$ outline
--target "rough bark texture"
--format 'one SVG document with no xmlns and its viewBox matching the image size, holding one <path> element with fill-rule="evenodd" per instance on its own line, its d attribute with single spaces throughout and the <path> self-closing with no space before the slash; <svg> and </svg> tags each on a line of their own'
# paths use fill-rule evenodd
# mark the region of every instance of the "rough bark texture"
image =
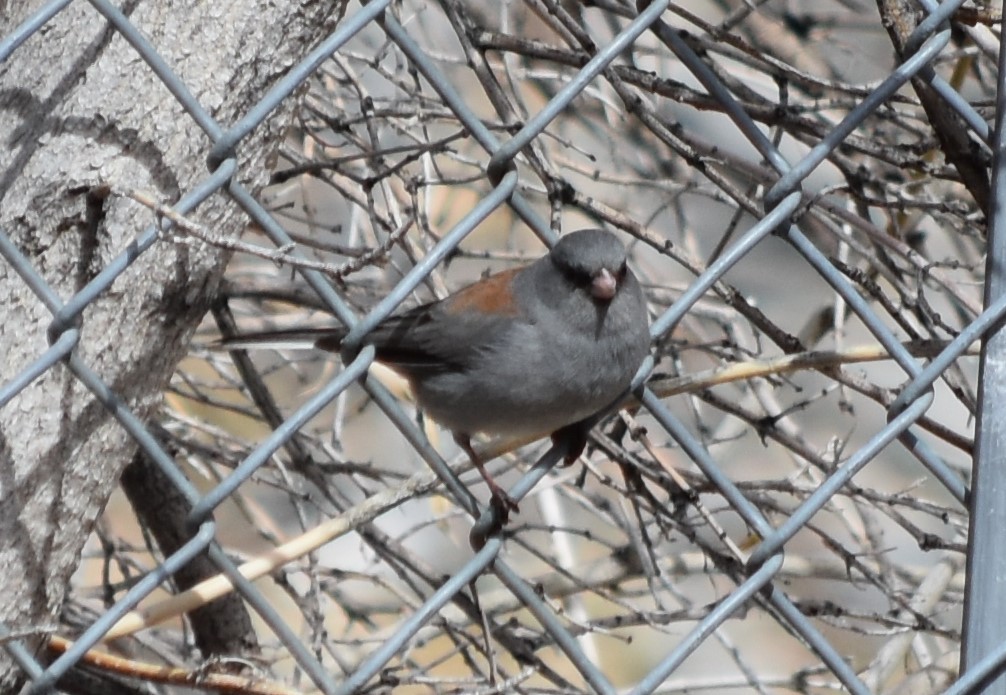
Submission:
<svg viewBox="0 0 1006 695">
<path fill-rule="evenodd" d="M 102 182 L 142 190 L 169 204 L 206 176 L 205 158 L 211 143 L 135 51 L 88 3 L 74 3 L 17 50 L 0 70 L 0 225 L 64 301 L 89 282 L 153 220 L 152 214 L 126 198 L 112 197 L 100 202 L 80 193 Z M 53 624 L 90 529 L 136 446 L 115 419 L 62 364 L 46 372 L 0 411 L 0 597 L 0 621 L 16 632 Z M 178 0 L 170 2 L 129 2 L 123 10 L 223 127 L 235 121 L 339 19 L 342 3 L 275 3 L 259 0 L 218 3 Z M 165 385 L 216 288 L 225 258 L 217 249 L 162 240 L 142 256 L 83 312 L 78 355 L 143 419 L 155 412 Z M 0 260 L 0 384 L 5 384 L 46 349 L 50 313 L 6 263 Z M 284 133 L 291 100 L 239 146 L 239 179 L 257 191 L 267 178 L 267 159 Z M 200 207 L 192 217 L 218 233 L 234 234 L 247 220 L 222 194 Z M 38 2 L 11 2 L 0 15 L 0 36 L 5 36 L 37 7 Z M 11 692 L 23 676 L 0 649 L 0 692 Z"/>
<path fill-rule="evenodd" d="M 156 464 L 140 451 L 122 473 L 120 484 L 143 526 L 149 530 L 159 549 L 166 557 L 178 550 L 191 538 L 185 524 L 192 507 Z M 250 615 L 239 593 L 229 593 L 189 613 L 189 622 L 196 645 L 204 657 L 221 656 L 257 656 L 259 650 Z M 199 554 L 173 575 L 173 583 L 178 590 L 185 591 L 220 572 L 206 554 Z"/>
</svg>

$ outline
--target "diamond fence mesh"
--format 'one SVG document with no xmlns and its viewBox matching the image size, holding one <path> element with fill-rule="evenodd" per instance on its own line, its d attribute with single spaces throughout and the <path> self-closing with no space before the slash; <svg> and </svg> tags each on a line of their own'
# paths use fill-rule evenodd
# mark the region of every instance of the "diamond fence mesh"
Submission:
<svg viewBox="0 0 1006 695">
<path fill-rule="evenodd" d="M 142 6 L 65 0 L 1 17 L 0 74 L 9 135 L 0 201 L 5 363 L 1 388 L 3 572 L 35 588 L 5 595 L 0 637 L 12 672 L 5 684 L 35 692 L 371 692 L 1006 692 L 1002 516 L 1000 320 L 1003 314 L 1000 168 L 999 10 L 953 2 L 549 2 L 373 2 L 332 7 L 323 38 L 278 67 L 250 61 L 261 86 L 248 104 L 228 112 L 228 96 L 186 82 L 192 64 L 229 58 L 190 49 L 164 26 L 184 25 L 215 38 L 213 19 L 187 20 L 181 3 L 144 16 Z M 466 456 L 416 411 L 398 379 L 375 364 L 371 347 L 346 360 L 310 351 L 224 352 L 212 344 L 220 335 L 341 321 L 352 345 L 389 314 L 538 256 L 562 232 L 589 226 L 612 228 L 626 243 L 650 305 L 652 349 L 623 408 L 600 421 L 577 465 L 562 468 L 562 442 L 482 442 L 520 510 L 500 532 Z M 162 91 L 144 109 L 182 108 L 159 128 L 184 133 L 210 174 L 172 177 L 169 158 L 147 165 L 178 184 L 174 198 L 144 188 L 122 167 L 77 177 L 69 162 L 50 194 L 75 200 L 79 224 L 48 227 L 18 207 L 46 199 L 31 187 L 31 151 L 71 126 L 18 123 L 25 100 L 56 110 L 68 94 L 95 105 L 152 84 Z M 140 310 L 142 264 L 167 248 L 183 266 L 205 248 L 221 254 L 205 285 L 183 289 L 187 310 L 177 322 Z M 65 458 L 33 459 L 25 423 L 54 417 L 70 432 L 73 390 L 129 445 L 111 450 L 64 447 Z M 105 355 L 127 365 L 133 354 L 87 348 L 107 311 L 153 322 L 143 341 L 171 363 L 163 378 L 138 366 L 128 381 L 104 377 Z M 50 495 L 73 495 L 83 527 L 79 543 L 18 545 L 33 529 L 28 495 L 40 486 L 24 469 L 58 476 Z M 19 72 L 25 51 L 50 47 L 82 18 L 100 22 L 101 33 L 57 70 L 64 91 Z M 93 270 L 68 288 L 49 255 L 68 234 L 81 236 L 70 255 Z M 85 135 L 139 160 L 141 145 L 119 138 L 131 124 L 98 122 Z M 58 466 L 87 456 L 111 476 L 82 485 Z M 134 226 L 117 246 L 102 236 L 106 210 L 126 210 Z M 86 67 L 114 50 L 127 58 L 114 80 L 97 79 Z M 291 35 L 320 29 L 292 6 L 273 20 Z M 273 25 L 236 2 L 218 21 Z M 59 550 L 77 559 L 61 576 L 46 561 Z M 243 67 L 226 87 L 245 89 Z M 211 208 L 229 208 L 229 228 Z"/>
</svg>

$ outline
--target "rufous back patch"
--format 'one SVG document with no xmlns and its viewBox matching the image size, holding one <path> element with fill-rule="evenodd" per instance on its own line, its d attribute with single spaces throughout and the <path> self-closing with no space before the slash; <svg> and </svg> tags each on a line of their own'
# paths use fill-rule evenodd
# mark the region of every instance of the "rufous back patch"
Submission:
<svg viewBox="0 0 1006 695">
<path fill-rule="evenodd" d="M 449 313 L 458 314 L 467 311 L 473 311 L 486 314 L 513 316 L 518 313 L 512 287 L 513 278 L 522 268 L 515 268 L 497 274 L 476 283 L 456 293 L 447 303 L 446 307 Z"/>
</svg>

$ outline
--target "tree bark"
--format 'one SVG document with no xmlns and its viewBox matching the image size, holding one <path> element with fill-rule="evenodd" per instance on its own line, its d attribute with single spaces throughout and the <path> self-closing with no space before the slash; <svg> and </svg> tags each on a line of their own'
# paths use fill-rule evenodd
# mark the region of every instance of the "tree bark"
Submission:
<svg viewBox="0 0 1006 695">
<path fill-rule="evenodd" d="M 103 184 L 143 191 L 169 205 L 207 176 L 205 160 L 212 143 L 127 42 L 90 4 L 76 1 L 20 46 L 0 68 L 0 227 L 63 301 L 69 300 L 155 220 L 152 214 L 126 197 L 85 195 Z M 136 446 L 118 422 L 62 363 L 35 380 L 0 411 L 0 621 L 16 633 L 54 624 L 85 540 Z M 133 0 L 122 9 L 223 128 L 237 120 L 339 20 L 344 3 L 275 3 L 264 0 L 140 2 Z M 77 355 L 144 420 L 161 404 L 161 394 L 218 285 L 227 255 L 202 244 L 180 244 L 165 238 L 144 253 L 82 313 Z M 0 386 L 7 383 L 46 350 L 51 313 L 5 261 L 0 263 Z M 239 145 L 239 179 L 257 193 L 269 176 L 268 160 L 283 136 L 294 99 L 290 99 Z M 191 217 L 220 235 L 236 235 L 248 220 L 222 193 L 203 204 Z M 0 12 L 0 36 L 5 36 L 34 11 L 38 3 L 19 0 Z M 12 692 L 24 677 L 0 648 L 0 692 Z"/>
</svg>

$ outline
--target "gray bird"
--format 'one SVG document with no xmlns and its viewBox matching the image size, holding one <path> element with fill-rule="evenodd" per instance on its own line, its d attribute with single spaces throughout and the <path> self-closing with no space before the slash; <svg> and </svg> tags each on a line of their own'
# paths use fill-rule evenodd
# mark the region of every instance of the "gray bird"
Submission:
<svg viewBox="0 0 1006 695">
<path fill-rule="evenodd" d="M 632 378 L 649 350 L 648 320 L 644 295 L 634 274 L 627 268 L 625 248 L 615 235 L 601 229 L 588 229 L 565 234 L 549 253 L 526 266 L 491 275 L 444 298 L 387 318 L 366 335 L 364 343 L 375 347 L 376 359 L 408 379 L 420 408 L 451 432 L 456 442 L 466 451 L 492 492 L 493 502 L 505 517 L 518 507 L 491 476 L 471 445 L 472 434 L 527 436 L 556 432 L 587 419 L 626 393 Z M 341 327 L 276 331 L 240 336 L 224 343 L 227 348 L 292 339 L 312 341 L 315 347 L 337 353 L 347 332 Z M 587 437 L 584 431 L 571 447 L 568 462 L 580 455 Z"/>
</svg>

